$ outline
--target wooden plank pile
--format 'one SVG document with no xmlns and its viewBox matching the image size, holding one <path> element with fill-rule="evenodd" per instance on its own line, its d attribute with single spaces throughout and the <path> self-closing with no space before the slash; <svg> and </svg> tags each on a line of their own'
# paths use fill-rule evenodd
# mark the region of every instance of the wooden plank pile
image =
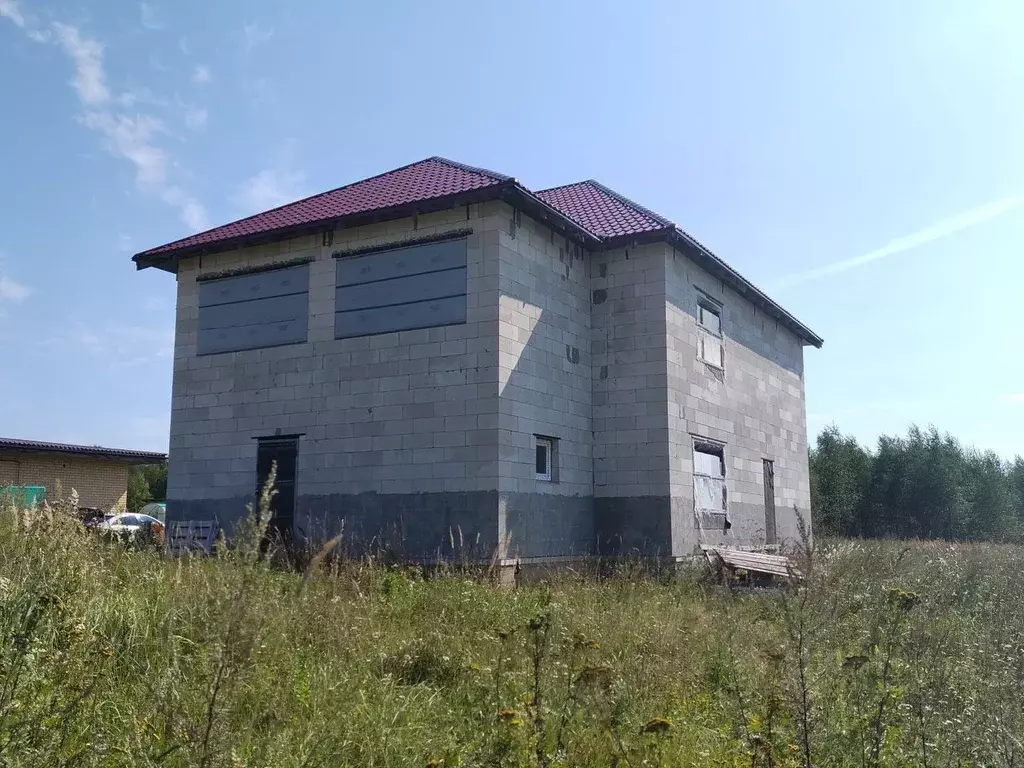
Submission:
<svg viewBox="0 0 1024 768">
<path fill-rule="evenodd" d="M 788 557 L 758 552 L 739 550 L 722 547 L 703 546 L 702 548 L 712 568 L 721 571 L 732 577 L 737 576 L 739 571 L 775 578 L 779 577 L 802 580 L 803 575 L 794 563 Z"/>
</svg>

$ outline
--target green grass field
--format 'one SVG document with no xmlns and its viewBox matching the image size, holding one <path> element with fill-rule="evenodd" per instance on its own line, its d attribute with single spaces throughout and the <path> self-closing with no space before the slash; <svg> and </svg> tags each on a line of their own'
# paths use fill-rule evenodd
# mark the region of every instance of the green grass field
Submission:
<svg viewBox="0 0 1024 768">
<path fill-rule="evenodd" d="M 366 562 L 321 564 L 301 574 L 269 569 L 242 548 L 214 559 L 172 559 L 96 539 L 59 514 L 28 515 L 8 509 L 0 516 L 0 766 L 718 766 L 1015 766 L 1024 764 L 1024 608 L 1020 585 L 1022 550 L 1003 546 L 833 541 L 818 543 L 806 588 L 759 594 L 732 593 L 692 575 L 672 579 L 624 567 L 612 578 L 566 574 L 553 583 L 509 590 L 457 573 L 431 578 Z"/>
</svg>

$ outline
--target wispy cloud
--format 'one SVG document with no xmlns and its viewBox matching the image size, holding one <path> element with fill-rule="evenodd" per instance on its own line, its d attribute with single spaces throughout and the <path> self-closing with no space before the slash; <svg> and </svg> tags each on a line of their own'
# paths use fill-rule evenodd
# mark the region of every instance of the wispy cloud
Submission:
<svg viewBox="0 0 1024 768">
<path fill-rule="evenodd" d="M 235 201 L 248 213 L 253 213 L 276 207 L 301 197 L 300 189 L 305 179 L 303 172 L 274 169 L 265 169 L 243 182 L 235 196 Z"/>
<path fill-rule="evenodd" d="M 132 252 L 134 243 L 133 239 L 130 235 L 123 233 L 119 233 L 117 236 L 117 241 L 116 246 L 118 251 L 123 252 Z"/>
<path fill-rule="evenodd" d="M 19 0 L 0 0 L 0 19 L 6 18 L 22 29 L 29 38 L 35 42 L 44 43 L 50 41 L 50 31 L 40 28 L 22 11 Z"/>
<path fill-rule="evenodd" d="M 273 37 L 274 31 L 272 28 L 266 28 L 255 22 L 244 24 L 242 31 L 243 47 L 246 53 L 250 52 L 257 47 L 268 42 Z"/>
<path fill-rule="evenodd" d="M 1000 398 L 1001 401 L 1005 403 L 1018 404 L 1024 404 L 1024 393 L 1017 393 L 1013 394 L 1006 395 Z"/>
<path fill-rule="evenodd" d="M 790 287 L 851 270 L 882 259 L 937 241 L 994 219 L 1008 212 L 1024 206 L 1024 197 L 1014 196 L 993 201 L 961 213 L 940 220 L 914 233 L 894 239 L 880 248 L 858 256 L 842 260 L 820 267 L 788 275 L 770 284 L 775 289 Z"/>
<path fill-rule="evenodd" d="M 102 62 L 103 48 L 98 42 L 87 38 L 83 38 L 76 27 L 59 23 L 53 23 L 59 43 L 69 57 L 74 61 L 75 73 L 71 82 L 82 104 L 87 107 L 101 106 L 110 100 L 110 92 L 106 85 Z"/>
<path fill-rule="evenodd" d="M 140 2 L 139 7 L 141 24 L 145 29 L 152 30 L 159 30 L 165 27 L 155 7 L 149 3 L 145 2 Z"/>
<path fill-rule="evenodd" d="M 134 166 L 136 181 L 140 189 L 156 196 L 178 210 L 180 219 L 193 231 L 209 227 L 207 216 L 201 203 L 180 187 L 170 182 L 168 172 L 170 161 L 167 151 L 159 144 L 159 138 L 167 133 L 162 121 L 150 115 L 140 113 L 130 114 L 111 108 L 114 103 L 127 108 L 139 100 L 138 93 L 127 94 L 114 100 L 107 85 L 103 62 L 103 47 L 96 41 L 82 35 L 79 29 L 70 25 L 54 23 L 58 43 L 73 62 L 75 73 L 71 82 L 85 111 L 80 122 L 104 137 L 109 152 L 128 161 Z"/>
<path fill-rule="evenodd" d="M 27 286 L 18 282 L 4 275 L 0 274 L 0 302 L 20 303 L 25 299 L 32 294 L 32 290 Z"/>
<path fill-rule="evenodd" d="M 6 18 L 12 21 L 16 25 L 23 28 L 26 26 L 27 21 L 20 7 L 18 0 L 0 0 L 0 18 Z"/>
<path fill-rule="evenodd" d="M 208 113 L 206 109 L 197 107 L 187 107 L 184 117 L 185 126 L 192 130 L 200 130 L 205 127 L 208 119 Z"/>
<path fill-rule="evenodd" d="M 212 75 L 210 69 L 203 65 L 198 65 L 193 69 L 192 80 L 193 82 L 200 85 L 208 83 L 212 80 Z"/>
<path fill-rule="evenodd" d="M 111 324 L 87 326 L 79 321 L 64 335 L 51 341 L 61 346 L 69 346 L 118 367 L 130 367 L 163 361 L 173 357 L 174 333 L 170 323 L 165 327 L 148 327 L 135 325 Z"/>
</svg>

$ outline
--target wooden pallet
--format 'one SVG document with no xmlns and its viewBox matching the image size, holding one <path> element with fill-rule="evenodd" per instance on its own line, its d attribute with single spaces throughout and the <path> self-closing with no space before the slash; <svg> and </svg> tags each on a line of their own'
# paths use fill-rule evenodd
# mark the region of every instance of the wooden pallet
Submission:
<svg viewBox="0 0 1024 768">
<path fill-rule="evenodd" d="M 785 556 L 719 547 L 704 546 L 702 548 L 711 565 L 724 568 L 731 572 L 739 570 L 769 575 L 775 577 L 785 577 L 799 579 L 803 578 L 801 572 L 791 560 Z"/>
<path fill-rule="evenodd" d="M 188 520 L 186 521 L 174 521 L 168 525 L 166 539 L 169 552 L 173 556 L 178 556 L 188 553 L 200 553 L 206 555 L 211 554 L 219 531 L 219 526 L 216 520 Z"/>
</svg>

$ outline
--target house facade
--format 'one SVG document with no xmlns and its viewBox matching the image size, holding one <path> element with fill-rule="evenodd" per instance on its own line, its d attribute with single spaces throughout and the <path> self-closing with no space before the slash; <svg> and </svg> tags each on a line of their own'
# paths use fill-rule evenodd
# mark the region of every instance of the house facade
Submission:
<svg viewBox="0 0 1024 768">
<path fill-rule="evenodd" d="M 126 509 L 129 470 L 134 465 L 163 463 L 168 456 L 161 453 L 7 438 L 0 438 L 0 499 L 7 488 L 44 487 L 46 496 L 53 501 L 58 493 L 68 494 L 73 490 L 77 492 L 80 508 L 98 509 L 108 512 L 120 512 Z"/>
<path fill-rule="evenodd" d="M 135 263 L 176 273 L 178 289 L 168 487 L 168 521 L 215 519 L 228 529 L 243 516 L 271 466 L 276 466 L 275 526 L 300 539 L 323 540 L 340 533 L 351 549 L 387 548 L 415 560 L 457 556 L 546 561 L 604 553 L 686 557 L 703 544 L 758 548 L 796 538 L 799 516 L 810 522 L 802 347 L 822 340 L 674 224 L 592 181 L 533 193 L 510 177 L 437 158 L 430 159 L 138 254 Z"/>
</svg>

